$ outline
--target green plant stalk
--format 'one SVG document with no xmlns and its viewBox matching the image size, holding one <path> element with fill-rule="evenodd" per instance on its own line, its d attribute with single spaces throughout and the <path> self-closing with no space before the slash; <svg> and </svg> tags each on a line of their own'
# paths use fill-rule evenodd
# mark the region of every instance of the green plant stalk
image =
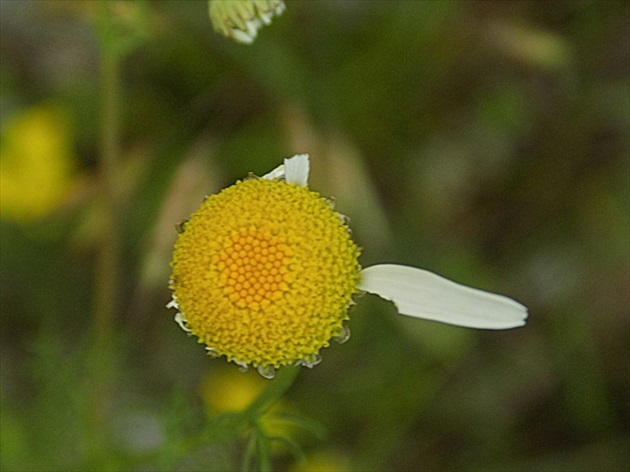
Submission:
<svg viewBox="0 0 630 472">
<path fill-rule="evenodd" d="M 101 195 L 100 218 L 101 230 L 95 271 L 93 317 L 92 321 L 93 353 L 96 358 L 108 355 L 117 307 L 119 272 L 119 199 L 117 193 L 119 186 L 119 143 L 121 87 L 120 83 L 121 55 L 119 50 L 113 46 L 114 22 L 111 2 L 101 2 L 100 14 L 96 26 L 100 41 L 101 133 L 99 155 L 99 174 Z M 109 395 L 108 374 L 107 370 L 95 368 L 92 375 L 92 383 L 88 421 L 88 433 L 85 438 L 87 454 L 94 467 L 99 468 L 104 457 L 103 440 L 107 433 L 107 411 Z"/>
<path fill-rule="evenodd" d="M 270 439 L 262 434 L 259 435 L 258 444 L 259 468 L 260 472 L 271 472 L 272 470 L 271 462 L 270 443 Z"/>
<path fill-rule="evenodd" d="M 293 383 L 301 369 L 300 365 L 291 367 L 284 367 L 279 369 L 275 377 L 269 381 L 267 385 L 260 394 L 243 413 L 243 418 L 252 423 L 253 423 L 277 401 L 283 396 Z"/>
<path fill-rule="evenodd" d="M 271 461 L 268 441 L 270 441 L 260 429 L 258 421 L 261 416 L 277 401 L 286 393 L 293 383 L 302 368 L 298 366 L 280 368 L 276 375 L 267 385 L 256 399 L 239 415 L 245 426 L 251 428 L 251 434 L 246 449 L 241 468 L 241 472 L 248 472 L 252 470 L 253 462 L 255 453 L 258 452 L 258 469 L 262 472 L 267 472 L 271 471 Z"/>
<path fill-rule="evenodd" d="M 120 166 L 119 159 L 120 110 L 121 90 L 120 81 L 121 55 L 107 36 L 113 34 L 113 21 L 110 2 L 102 2 L 100 19 L 101 37 L 101 111 L 100 173 L 102 196 L 102 232 L 96 269 L 96 281 L 94 303 L 94 327 L 97 345 L 105 344 L 111 335 L 117 306 L 118 284 L 118 273 L 120 242 L 118 233 L 119 223 L 118 175 Z"/>
<path fill-rule="evenodd" d="M 240 471 L 243 472 L 250 472 L 254 470 L 254 457 L 257 447 L 259 438 L 258 437 L 258 432 L 255 428 L 253 430 L 247 442 L 247 443 Z"/>
<path fill-rule="evenodd" d="M 120 57 L 114 48 L 103 47 L 102 51 L 101 70 L 102 104 L 102 124 L 100 150 L 100 175 L 102 187 L 102 238 L 100 242 L 100 251 L 96 271 L 94 318 L 94 327 L 98 344 L 106 342 L 112 332 L 115 313 L 117 308 L 119 247 L 120 243 L 118 232 L 119 224 L 118 220 L 119 206 L 117 195 L 119 163 L 119 124 L 120 102 Z"/>
</svg>

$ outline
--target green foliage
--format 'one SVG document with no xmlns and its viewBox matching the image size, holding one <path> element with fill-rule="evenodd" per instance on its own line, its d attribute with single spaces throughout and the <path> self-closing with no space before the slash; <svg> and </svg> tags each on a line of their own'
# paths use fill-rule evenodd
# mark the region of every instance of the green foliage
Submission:
<svg viewBox="0 0 630 472">
<path fill-rule="evenodd" d="M 68 470 L 308 470 L 309 459 L 332 450 L 337 470 L 627 470 L 630 421 L 628 293 L 630 220 L 628 29 L 630 10 L 624 2 L 465 2 L 437 1 L 293 2 L 247 47 L 214 34 L 203 2 L 112 2 L 111 16 L 103 23 L 103 2 L 8 1 L 1 2 L 2 47 L 0 83 L 3 138 L 12 118 L 52 102 L 73 118 L 73 157 L 77 170 L 59 205 L 31 221 L 0 215 L 0 355 L 0 467 L 3 471 Z M 206 378 L 220 379 L 224 361 L 211 359 L 172 322 L 167 285 L 175 226 L 208 195 L 252 172 L 264 174 L 285 157 L 301 152 L 311 153 L 313 189 L 336 197 L 336 209 L 349 215 L 357 244 L 364 247 L 361 263 L 395 262 L 423 267 L 464 283 L 513 296 L 531 309 L 528 325 L 520 330 L 490 333 L 444 326 L 398 316 L 390 303 L 365 295 L 351 314 L 351 341 L 325 350 L 322 364 L 292 380 L 289 369 L 246 409 L 210 413 L 200 386 Z M 120 112 L 116 195 L 120 204 L 115 231 L 120 241 L 115 314 L 108 339 L 97 341 L 93 319 L 97 256 L 104 232 L 99 136 L 103 131 L 99 58 L 104 51 L 119 62 Z M 269 408 L 282 396 L 284 410 Z M 268 421 L 280 422 L 282 429 L 268 429 Z"/>
</svg>

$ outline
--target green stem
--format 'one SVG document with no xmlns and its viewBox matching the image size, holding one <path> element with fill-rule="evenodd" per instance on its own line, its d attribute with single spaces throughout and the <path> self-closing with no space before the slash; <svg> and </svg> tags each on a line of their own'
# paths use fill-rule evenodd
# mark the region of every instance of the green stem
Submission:
<svg viewBox="0 0 630 472">
<path fill-rule="evenodd" d="M 96 359 L 106 356 L 109 351 L 115 316 L 117 310 L 119 259 L 119 201 L 117 194 L 119 187 L 119 124 L 121 87 L 120 82 L 121 55 L 113 43 L 114 34 L 112 6 L 111 2 L 102 1 L 97 26 L 100 41 L 101 135 L 99 154 L 99 173 L 102 197 L 99 222 L 102 226 L 95 271 L 93 318 L 92 326 L 94 339 L 92 347 Z M 110 395 L 106 369 L 95 368 L 92 375 L 92 387 L 90 397 L 90 409 L 86 449 L 96 468 L 100 467 L 104 456 L 102 445 L 106 432 L 108 399 Z"/>
<path fill-rule="evenodd" d="M 261 393 L 243 413 L 243 417 L 252 423 L 263 413 L 284 395 L 293 383 L 301 369 L 299 366 L 281 368 L 273 379 L 269 381 L 266 387 Z"/>
<path fill-rule="evenodd" d="M 119 126 L 120 104 L 120 55 L 115 47 L 111 46 L 106 39 L 101 38 L 101 89 L 102 111 L 100 154 L 100 173 L 103 199 L 102 216 L 102 237 L 96 271 L 94 319 L 94 327 L 98 344 L 106 342 L 110 336 L 117 307 L 119 248 L 118 223 L 119 204 L 117 194 L 119 186 L 118 172 L 119 168 Z M 101 30 L 112 31 L 112 15 L 109 2 L 102 2 Z"/>
</svg>

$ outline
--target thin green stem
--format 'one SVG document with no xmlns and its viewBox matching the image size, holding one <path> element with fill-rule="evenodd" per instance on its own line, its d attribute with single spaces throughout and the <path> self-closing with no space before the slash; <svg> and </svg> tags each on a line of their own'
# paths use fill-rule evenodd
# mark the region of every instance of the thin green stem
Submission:
<svg viewBox="0 0 630 472">
<path fill-rule="evenodd" d="M 245 452 L 241 466 L 241 472 L 249 472 L 254 470 L 254 460 L 255 454 L 258 444 L 259 437 L 258 430 L 254 428 L 248 440 Z"/>
<path fill-rule="evenodd" d="M 283 396 L 293 383 L 301 369 L 299 366 L 281 368 L 273 379 L 269 381 L 266 387 L 261 393 L 243 413 L 243 417 L 248 419 L 248 421 L 253 422 L 270 407 Z"/>
<path fill-rule="evenodd" d="M 95 272 L 93 319 L 92 325 L 94 340 L 92 348 L 94 357 L 105 356 L 109 351 L 117 307 L 119 260 L 119 200 L 117 194 L 119 187 L 119 124 L 121 88 L 120 83 L 121 54 L 113 44 L 114 32 L 112 2 L 102 2 L 97 26 L 100 40 L 101 134 L 99 154 L 99 172 L 101 191 L 100 223 L 102 227 Z M 97 468 L 103 459 L 103 439 L 106 434 L 106 425 L 109 390 L 107 370 L 97 368 L 93 370 L 88 433 L 85 438 L 87 450 Z"/>
<path fill-rule="evenodd" d="M 281 368 L 273 379 L 269 381 L 266 387 L 245 411 L 241 415 L 242 420 L 251 428 L 251 432 L 241 467 L 241 472 L 247 472 L 251 470 L 254 455 L 257 450 L 258 454 L 258 469 L 262 472 L 271 472 L 270 441 L 260 428 L 259 419 L 268 409 L 286 393 L 293 383 L 301 369 L 299 366 L 289 367 Z"/>
<path fill-rule="evenodd" d="M 100 173 L 102 188 L 102 238 L 100 242 L 100 251 L 96 269 L 95 303 L 94 310 L 94 327 L 98 344 L 106 342 L 110 336 L 117 307 L 119 250 L 119 204 L 117 193 L 119 186 L 119 125 L 121 88 L 120 83 L 120 64 L 121 58 L 117 48 L 109 46 L 106 40 L 101 39 L 101 90 L 102 112 L 100 152 Z M 112 30 L 112 15 L 109 2 L 102 2 L 102 30 Z"/>
<path fill-rule="evenodd" d="M 262 431 L 259 435 L 258 444 L 258 450 L 259 468 L 260 472 L 271 472 L 272 468 L 271 464 L 270 439 Z"/>
</svg>

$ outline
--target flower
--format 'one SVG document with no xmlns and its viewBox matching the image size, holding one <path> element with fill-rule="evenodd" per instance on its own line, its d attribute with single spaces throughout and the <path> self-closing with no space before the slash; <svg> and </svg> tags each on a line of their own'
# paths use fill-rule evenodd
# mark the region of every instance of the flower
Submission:
<svg viewBox="0 0 630 472">
<path fill-rule="evenodd" d="M 219 413 L 244 411 L 259 395 L 266 386 L 265 380 L 261 377 L 255 374 L 249 375 L 244 375 L 232 370 L 225 370 L 213 371 L 204 376 L 200 389 L 200 393 L 208 416 L 211 417 Z"/>
<path fill-rule="evenodd" d="M 215 30 L 219 33 L 238 42 L 245 44 L 252 44 L 257 35 L 257 31 L 261 28 L 263 24 L 269 25 L 274 15 L 280 16 L 286 7 L 282 0 L 211 0 L 209 3 L 209 14 Z"/>
<path fill-rule="evenodd" d="M 23 112 L 7 121 L 2 137 L 2 144 L 0 150 L 0 214 L 3 219 L 9 219 L 22 223 L 33 222 L 55 210 L 67 197 L 75 177 L 75 168 L 72 147 L 72 133 L 67 111 L 58 105 L 50 103 L 40 105 Z"/>
<path fill-rule="evenodd" d="M 360 251 L 351 238 L 346 217 L 336 212 L 330 201 L 308 188 L 309 155 L 301 154 L 284 160 L 284 164 L 260 178 L 253 175 L 209 197 L 181 228 L 173 255 L 171 280 L 172 300 L 168 306 L 178 309 L 175 319 L 185 331 L 198 337 L 212 357 L 223 356 L 245 369 L 249 366 L 256 367 L 261 375 L 271 378 L 279 367 L 294 365 L 315 366 L 321 359 L 318 351 L 328 346 L 331 339 L 344 340 L 350 335 L 345 323 L 355 294 L 368 291 L 394 302 L 400 314 L 467 327 L 487 329 L 506 329 L 524 325 L 528 309 L 512 299 L 461 285 L 422 269 L 392 264 L 379 264 L 361 270 L 358 259 Z"/>
</svg>

